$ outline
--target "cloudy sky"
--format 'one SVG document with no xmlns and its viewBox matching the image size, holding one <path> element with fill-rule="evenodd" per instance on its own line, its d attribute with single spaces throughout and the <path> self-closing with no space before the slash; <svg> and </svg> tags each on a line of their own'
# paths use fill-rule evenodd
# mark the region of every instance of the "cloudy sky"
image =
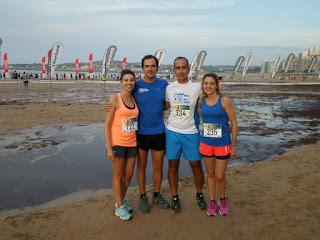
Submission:
<svg viewBox="0 0 320 240">
<path fill-rule="evenodd" d="M 0 0 L 0 37 L 3 41 L 2 52 L 8 52 L 9 58 L 9 63 L 26 63 L 39 62 L 41 57 L 45 55 L 54 42 L 59 41 L 63 42 L 64 48 L 60 62 L 73 62 L 77 56 L 82 63 L 88 60 L 89 51 L 93 52 L 95 60 L 101 59 L 107 47 L 114 44 L 119 48 L 115 59 L 122 59 L 125 55 L 129 62 L 139 61 L 143 55 L 153 53 L 160 48 L 165 49 L 167 53 L 164 63 L 171 63 L 174 58 L 179 55 L 185 56 L 191 59 L 195 53 L 201 50 L 205 50 L 209 53 L 204 65 L 233 64 L 239 55 L 246 55 L 248 51 L 254 53 L 254 64 L 260 64 L 262 60 L 273 59 L 280 54 L 284 56 L 292 52 L 306 51 L 310 45 L 320 45 L 320 1 L 316 0 L 190 0 L 135 0 L 8 0 Z"/>
</svg>

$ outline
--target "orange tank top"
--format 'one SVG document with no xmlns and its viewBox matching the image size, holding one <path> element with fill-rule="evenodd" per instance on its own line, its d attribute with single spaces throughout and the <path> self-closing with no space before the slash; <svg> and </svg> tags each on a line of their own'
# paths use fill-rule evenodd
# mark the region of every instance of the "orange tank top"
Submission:
<svg viewBox="0 0 320 240">
<path fill-rule="evenodd" d="M 136 136 L 136 132 L 138 128 L 138 117 L 139 111 L 133 97 L 132 98 L 134 105 L 133 109 L 128 108 L 124 103 L 121 97 L 120 93 L 117 94 L 118 102 L 118 107 L 115 112 L 111 127 L 111 145 L 113 146 L 136 147 L 137 145 Z"/>
</svg>

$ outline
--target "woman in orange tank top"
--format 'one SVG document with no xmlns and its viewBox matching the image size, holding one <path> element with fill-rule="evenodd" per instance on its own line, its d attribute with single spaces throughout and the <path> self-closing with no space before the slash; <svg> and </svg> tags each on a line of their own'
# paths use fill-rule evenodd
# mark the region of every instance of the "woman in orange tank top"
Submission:
<svg viewBox="0 0 320 240">
<path fill-rule="evenodd" d="M 115 215 L 124 220 L 128 220 L 131 219 L 131 213 L 132 209 L 124 198 L 132 177 L 136 160 L 137 146 L 136 138 L 137 124 L 137 120 L 139 112 L 138 108 L 131 93 L 134 88 L 136 79 L 134 73 L 130 70 L 126 69 L 121 72 L 120 82 L 123 90 L 110 98 L 109 102 L 112 107 L 110 111 L 106 112 L 105 130 L 106 150 L 107 158 L 112 161 L 113 173 L 112 187 L 116 201 L 115 206 Z"/>
</svg>

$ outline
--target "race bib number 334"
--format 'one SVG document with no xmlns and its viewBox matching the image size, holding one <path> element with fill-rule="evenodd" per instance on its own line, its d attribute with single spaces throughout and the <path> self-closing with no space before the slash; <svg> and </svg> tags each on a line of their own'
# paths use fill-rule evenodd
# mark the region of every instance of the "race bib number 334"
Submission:
<svg viewBox="0 0 320 240">
<path fill-rule="evenodd" d="M 138 127 L 137 118 L 130 118 L 128 119 L 123 119 L 122 122 L 122 131 L 125 132 L 133 132 L 138 130 Z"/>
<path fill-rule="evenodd" d="M 190 116 L 190 106 L 188 105 L 181 105 L 177 104 L 173 106 L 173 115 L 176 117 L 184 117 L 189 118 Z"/>
<path fill-rule="evenodd" d="M 222 136 L 222 132 L 221 125 L 217 124 L 207 123 L 203 123 L 203 135 L 204 137 L 221 138 Z"/>
</svg>

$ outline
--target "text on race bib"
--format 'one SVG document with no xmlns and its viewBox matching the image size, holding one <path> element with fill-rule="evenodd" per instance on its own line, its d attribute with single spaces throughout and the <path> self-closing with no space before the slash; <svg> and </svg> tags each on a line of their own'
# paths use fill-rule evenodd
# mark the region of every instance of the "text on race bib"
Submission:
<svg viewBox="0 0 320 240">
<path fill-rule="evenodd" d="M 209 123 L 203 123 L 203 135 L 204 137 L 221 138 L 222 136 L 222 132 L 221 125 L 217 124 Z"/>
<path fill-rule="evenodd" d="M 123 119 L 122 122 L 122 131 L 125 132 L 133 132 L 138 130 L 138 125 L 137 118 L 129 118 L 127 119 Z"/>
<path fill-rule="evenodd" d="M 189 118 L 190 116 L 190 107 L 189 105 L 185 105 L 175 104 L 174 106 L 173 104 L 172 111 L 174 112 L 172 112 L 175 117 L 182 117 Z"/>
</svg>

